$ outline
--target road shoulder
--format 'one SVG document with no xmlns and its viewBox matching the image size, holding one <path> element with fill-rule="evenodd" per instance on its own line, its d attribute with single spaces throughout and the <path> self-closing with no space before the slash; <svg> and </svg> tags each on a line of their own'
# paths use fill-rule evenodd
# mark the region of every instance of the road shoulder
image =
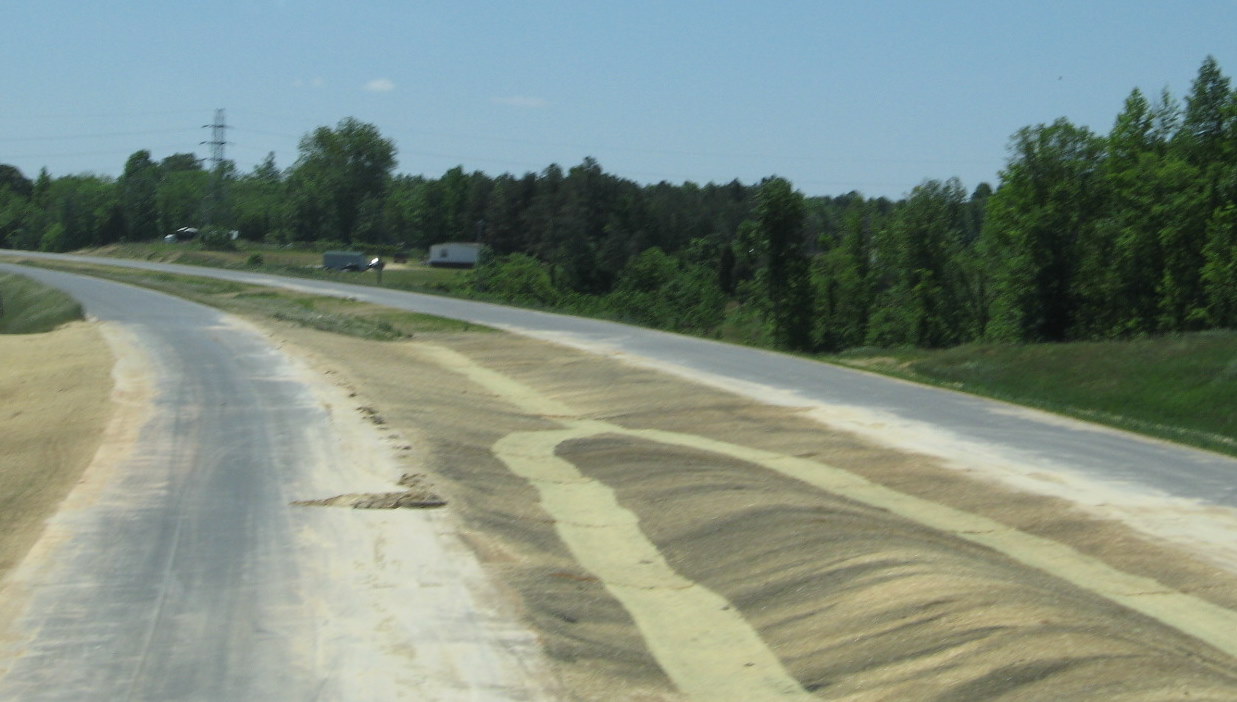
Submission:
<svg viewBox="0 0 1237 702">
<path fill-rule="evenodd" d="M 43 531 L 47 520 L 82 477 L 97 452 L 114 409 L 113 384 L 113 354 L 99 323 L 77 322 L 48 333 L 27 335 L 0 335 L 0 410 L 3 414 L 3 430 L 0 439 L 0 535 L 0 578 L 12 570 L 25 556 Z"/>
</svg>

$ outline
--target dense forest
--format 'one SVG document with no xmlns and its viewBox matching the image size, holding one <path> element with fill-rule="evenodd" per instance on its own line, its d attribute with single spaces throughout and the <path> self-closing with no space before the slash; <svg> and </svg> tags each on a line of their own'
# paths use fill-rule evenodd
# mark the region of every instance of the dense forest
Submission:
<svg viewBox="0 0 1237 702">
<path fill-rule="evenodd" d="M 201 226 L 208 246 L 219 231 L 238 230 L 243 238 L 277 244 L 423 250 L 440 241 L 480 241 L 487 245 L 485 262 L 469 278 L 472 292 L 492 298 L 602 315 L 678 331 L 743 338 L 794 350 L 838 350 L 859 346 L 949 346 L 978 340 L 1024 342 L 1091 340 L 1237 326 L 1237 94 L 1213 58 L 1207 58 L 1183 102 L 1163 92 L 1153 100 L 1133 89 L 1106 136 L 1064 119 L 1023 128 L 1011 137 L 1008 160 L 996 189 L 982 183 L 969 193 L 957 179 L 926 180 L 900 201 L 861 196 L 807 197 L 776 176 L 757 184 L 639 184 L 607 173 L 591 157 L 566 170 L 555 164 L 538 173 L 490 175 L 454 168 L 436 179 L 395 174 L 396 148 L 375 126 L 350 119 L 305 135 L 297 162 L 281 171 L 271 158 L 245 174 L 226 161 L 209 169 L 194 154 L 175 154 L 156 162 L 146 150 L 132 154 L 119 178 L 41 173 L 32 181 L 11 166 L 0 165 L 0 247 L 58 251 L 159 237 L 183 226 Z"/>
</svg>

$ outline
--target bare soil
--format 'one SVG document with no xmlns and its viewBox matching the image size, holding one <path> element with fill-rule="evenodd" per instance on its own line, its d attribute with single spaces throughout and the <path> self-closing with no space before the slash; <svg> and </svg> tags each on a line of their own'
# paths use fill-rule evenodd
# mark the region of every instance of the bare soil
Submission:
<svg viewBox="0 0 1237 702">
<path fill-rule="evenodd" d="M 111 403 L 113 356 L 97 325 L 80 321 L 48 333 L 24 335 L 0 335 L 0 579 L 21 560 L 43 531 L 45 522 L 81 477 L 94 456 L 112 411 Z"/>
<path fill-rule="evenodd" d="M 1237 699 L 1237 661 L 1194 637 L 988 548 L 729 456 L 643 439 L 625 432 L 657 429 L 819 461 L 889 487 L 1059 542 L 1121 570 L 1225 608 L 1237 608 L 1237 576 L 1053 498 L 1022 493 L 936 464 L 927 457 L 889 449 L 822 426 L 794 409 L 767 406 L 645 369 L 509 335 L 422 335 L 410 342 L 378 344 L 283 327 L 277 333 L 356 394 L 358 412 L 379 414 L 404 453 L 409 470 L 426 474 L 495 578 L 509 589 L 512 604 L 540 633 L 559 674 L 580 699 L 674 700 L 686 698 L 645 635 L 603 579 L 573 558 L 535 488 L 496 456 L 495 443 L 515 433 L 561 430 L 565 422 L 600 420 L 622 431 L 562 442 L 555 455 L 612 490 L 677 574 L 723 596 L 757 632 L 805 690 L 820 699 L 875 700 L 1085 700 Z M 426 344 L 450 349 L 496 375 L 489 386 L 435 361 Z M 532 411 L 500 390 L 507 379 L 535 393 L 545 409 Z"/>
</svg>

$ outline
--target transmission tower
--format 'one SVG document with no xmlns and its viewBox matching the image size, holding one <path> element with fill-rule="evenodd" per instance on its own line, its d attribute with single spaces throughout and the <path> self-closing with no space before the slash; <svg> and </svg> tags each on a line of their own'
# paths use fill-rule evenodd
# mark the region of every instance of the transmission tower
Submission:
<svg viewBox="0 0 1237 702">
<path fill-rule="evenodd" d="M 211 139 L 200 144 L 210 146 L 210 157 L 212 178 L 210 189 L 203 207 L 204 225 L 208 226 L 214 224 L 217 217 L 222 213 L 224 201 L 224 172 L 226 137 L 227 128 L 224 109 L 220 108 L 215 111 L 215 115 L 213 123 L 202 126 L 211 129 Z"/>
</svg>

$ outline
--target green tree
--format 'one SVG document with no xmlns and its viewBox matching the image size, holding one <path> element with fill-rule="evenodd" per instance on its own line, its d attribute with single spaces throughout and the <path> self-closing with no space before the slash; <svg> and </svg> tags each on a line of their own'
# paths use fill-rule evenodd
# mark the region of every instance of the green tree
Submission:
<svg viewBox="0 0 1237 702">
<path fill-rule="evenodd" d="M 823 349 L 835 351 L 864 344 L 867 337 L 872 301 L 871 281 L 869 276 L 874 234 L 886 225 L 878 208 L 857 193 L 852 197 L 837 198 L 834 202 L 842 208 L 836 234 L 822 237 L 822 244 L 827 250 L 814 259 L 812 277 L 817 303 L 817 337 Z"/>
<path fill-rule="evenodd" d="M 210 192 L 210 179 L 196 155 L 191 153 L 176 153 L 162 159 L 158 165 L 159 178 L 156 195 L 159 232 L 168 233 L 185 226 L 201 226 L 204 212 L 203 205 Z"/>
<path fill-rule="evenodd" d="M 393 177 L 384 204 L 384 225 L 392 240 L 406 247 L 425 250 L 433 243 L 420 224 L 419 213 L 420 193 L 426 188 L 425 178 L 401 175 Z"/>
<path fill-rule="evenodd" d="M 562 295 L 553 284 L 547 266 L 531 256 L 517 253 L 502 257 L 494 257 L 477 268 L 474 277 L 474 286 L 479 291 L 506 301 L 541 306 L 552 306 L 561 301 Z"/>
<path fill-rule="evenodd" d="M 1092 236 L 1085 250 L 1080 251 L 1078 280 L 1075 286 L 1079 296 L 1080 318 L 1075 330 L 1080 337 L 1103 338 L 1153 332 L 1159 327 L 1160 284 L 1165 266 L 1158 237 L 1162 224 L 1152 213 L 1164 214 L 1156 208 L 1168 134 L 1158 126 L 1175 118 L 1153 108 L 1140 90 L 1131 91 L 1106 140 L 1100 172 L 1106 199 Z M 1170 104 L 1165 94 L 1162 107 Z"/>
<path fill-rule="evenodd" d="M 466 210 L 468 201 L 469 179 L 461 166 L 456 166 L 445 172 L 435 185 L 437 199 L 436 206 L 440 209 L 438 230 L 434 233 L 432 241 L 438 243 L 453 241 L 467 241 L 471 239 L 465 233 L 468 227 Z"/>
<path fill-rule="evenodd" d="M 169 233 L 186 226 L 197 226 L 201 223 L 203 214 L 203 202 L 209 193 L 211 175 L 204 170 L 183 169 L 168 170 L 161 169 L 162 173 L 156 192 L 156 202 L 158 214 L 159 231 Z"/>
<path fill-rule="evenodd" d="M 29 198 L 25 197 L 6 188 L 0 188 L 0 247 L 9 248 L 29 248 L 30 238 L 29 233 L 34 210 Z"/>
<path fill-rule="evenodd" d="M 31 198 L 33 194 L 34 185 L 29 179 L 25 178 L 19 169 L 13 166 L 5 164 L 0 164 L 0 191 L 7 191 L 27 199 Z"/>
<path fill-rule="evenodd" d="M 1185 101 L 1185 110 L 1173 143 L 1173 153 L 1185 161 L 1165 171 L 1167 196 L 1161 200 L 1176 216 L 1161 230 L 1160 239 L 1165 255 L 1164 276 L 1161 285 L 1161 320 L 1170 329 L 1192 329 L 1204 326 L 1208 320 L 1208 282 L 1204 281 L 1203 268 L 1208 267 L 1213 281 L 1219 262 L 1214 258 L 1224 247 L 1226 223 L 1225 208 L 1237 203 L 1237 93 L 1233 92 L 1229 78 L 1222 73 L 1214 57 L 1208 56 L 1204 61 Z"/>
<path fill-rule="evenodd" d="M 992 274 L 992 307 L 987 332 L 993 339 L 1011 341 L 1058 341 L 1067 339 L 1076 322 L 1077 303 L 1075 285 L 1078 251 L 1090 239 L 1103 201 L 1102 184 L 1097 171 L 1103 142 L 1086 128 L 1076 126 L 1062 118 L 1052 124 L 1024 128 L 1015 134 L 1011 146 L 1011 158 L 1002 173 L 1002 184 L 989 200 L 982 242 L 986 266 Z"/>
<path fill-rule="evenodd" d="M 679 274 L 680 268 L 679 262 L 673 257 L 668 255 L 658 247 L 651 247 L 633 257 L 619 274 L 615 289 L 624 292 L 657 293 L 670 283 Z"/>
<path fill-rule="evenodd" d="M 499 256 L 519 251 L 527 251 L 526 233 L 521 221 L 522 216 L 531 198 L 532 190 L 529 186 L 535 183 L 534 177 L 517 179 L 507 173 L 495 180 L 493 190 L 489 199 L 485 213 L 484 243 Z"/>
<path fill-rule="evenodd" d="M 51 182 L 46 197 L 48 203 L 44 213 L 44 221 L 37 247 L 49 251 L 68 251 L 91 245 L 110 243 L 109 237 L 117 237 L 117 215 L 121 209 L 117 196 L 117 185 L 109 180 L 88 175 L 60 177 Z"/>
<path fill-rule="evenodd" d="M 885 273 L 885 286 L 879 295 L 868 336 L 870 343 L 881 346 L 912 345 L 923 347 L 942 347 L 973 338 L 976 333 L 976 320 L 964 319 L 962 302 L 964 294 L 958 263 L 966 247 L 966 193 L 957 178 L 943 182 L 930 180 L 914 188 L 909 199 L 896 213 L 891 226 L 884 231 L 878 243 L 878 255 Z"/>
<path fill-rule="evenodd" d="M 204 171 L 202 161 L 194 153 L 177 153 L 166 157 L 160 161 L 159 166 L 160 173 L 164 175 L 180 171 Z"/>
<path fill-rule="evenodd" d="M 1220 209 L 1213 215 L 1208 228 L 1208 239 L 1204 252 L 1204 266 L 1201 275 L 1207 300 L 1208 319 L 1212 325 L 1220 327 L 1237 328 L 1237 205 L 1229 204 Z"/>
<path fill-rule="evenodd" d="M 528 253 L 546 261 L 553 260 L 559 241 L 557 231 L 559 227 L 559 214 L 564 197 L 563 188 L 564 175 L 561 167 L 557 164 L 552 164 L 540 172 L 533 180 L 531 197 L 523 216 L 523 225 L 528 237 Z"/>
<path fill-rule="evenodd" d="M 34 183 L 32 191 L 30 196 L 32 204 L 37 208 L 41 209 L 46 208 L 48 201 L 48 195 L 51 186 L 52 180 L 50 175 L 46 168 L 42 168 Z"/>
<path fill-rule="evenodd" d="M 18 243 L 26 240 L 26 231 L 31 219 L 33 207 L 31 200 L 34 190 L 34 184 L 23 176 L 17 167 L 0 164 L 0 247 L 18 247 Z"/>
<path fill-rule="evenodd" d="M 140 150 L 131 155 L 127 161 L 122 175 L 119 180 L 121 209 L 125 219 L 126 238 L 130 240 L 145 240 L 155 238 L 159 233 L 159 218 L 157 196 L 159 177 L 159 167 L 151 160 L 150 151 Z"/>
<path fill-rule="evenodd" d="M 1203 62 L 1193 83 L 1190 95 L 1186 97 L 1184 114 L 1177 135 L 1178 145 L 1190 160 L 1196 164 L 1213 163 L 1216 150 L 1228 131 L 1230 121 L 1234 116 L 1230 110 L 1234 99 L 1229 78 L 1224 75 L 1214 57 L 1208 56 Z"/>
<path fill-rule="evenodd" d="M 361 204 L 352 238 L 354 242 L 366 244 L 388 244 L 392 242 L 386 227 L 383 202 L 373 196 L 365 199 Z"/>
<path fill-rule="evenodd" d="M 723 319 L 725 298 L 710 267 L 701 263 L 683 261 L 662 251 L 659 247 L 651 247 L 633 257 L 618 275 L 614 291 L 605 297 L 605 307 L 614 315 L 626 321 L 680 332 L 709 334 L 717 330 Z"/>
<path fill-rule="evenodd" d="M 255 240 L 264 239 L 280 242 L 288 240 L 286 225 L 288 217 L 283 175 L 276 166 L 273 152 L 269 153 L 265 159 L 253 168 L 251 172 L 236 179 L 231 183 L 230 192 L 234 226 L 242 237 Z"/>
<path fill-rule="evenodd" d="M 291 222 L 298 239 L 307 240 L 330 239 L 352 239 L 362 204 L 367 198 L 384 198 L 390 182 L 391 172 L 395 165 L 395 148 L 392 142 L 382 137 L 375 126 L 347 117 L 334 128 L 320 127 L 301 139 L 299 146 L 300 154 L 289 179 L 291 194 Z"/>
<path fill-rule="evenodd" d="M 766 259 L 765 276 L 766 301 L 774 343 L 780 348 L 791 350 L 808 350 L 812 347 L 813 303 L 808 260 L 804 250 L 804 199 L 786 179 L 774 177 L 764 180 L 757 195 L 755 221 Z"/>
<path fill-rule="evenodd" d="M 1165 331 L 1181 331 L 1200 328 L 1204 325 L 1206 300 L 1202 275 L 1208 216 L 1213 209 L 1207 205 L 1210 189 L 1201 169 L 1180 158 L 1169 157 L 1161 163 L 1149 180 L 1157 186 L 1157 192 L 1145 214 L 1158 230 L 1158 246 L 1162 259 L 1162 274 L 1158 287 L 1159 327 Z"/>
<path fill-rule="evenodd" d="M 609 283 L 606 276 L 602 275 L 599 254 L 606 231 L 608 213 L 615 203 L 615 180 L 605 172 L 593 158 L 585 158 L 581 164 L 570 169 L 557 192 L 557 206 L 553 213 L 553 225 L 546 233 L 544 243 L 548 260 L 555 264 L 561 276 L 560 284 L 575 291 L 590 294 L 599 294 L 607 291 Z"/>
</svg>

